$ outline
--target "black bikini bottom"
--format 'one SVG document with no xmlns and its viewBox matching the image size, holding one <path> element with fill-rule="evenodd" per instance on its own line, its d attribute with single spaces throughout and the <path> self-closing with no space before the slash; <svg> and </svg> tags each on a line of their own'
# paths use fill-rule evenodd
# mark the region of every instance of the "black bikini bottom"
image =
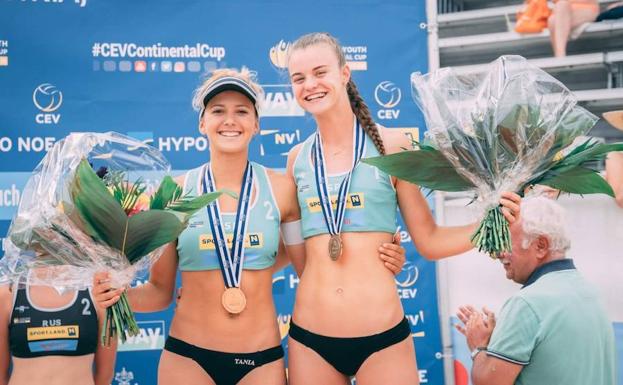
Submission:
<svg viewBox="0 0 623 385">
<path fill-rule="evenodd" d="M 243 377 L 254 369 L 261 366 L 280 359 L 284 357 L 284 352 L 282 346 L 280 345 L 265 350 L 252 353 L 232 353 L 209 350 L 188 343 L 170 336 L 166 340 L 164 349 L 182 356 L 192 359 L 199 364 L 217 385 L 236 385 Z"/>
</svg>

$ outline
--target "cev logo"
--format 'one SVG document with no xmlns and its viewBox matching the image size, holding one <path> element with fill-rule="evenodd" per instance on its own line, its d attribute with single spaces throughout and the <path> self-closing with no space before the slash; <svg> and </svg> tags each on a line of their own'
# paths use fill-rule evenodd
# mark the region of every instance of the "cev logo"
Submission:
<svg viewBox="0 0 623 385">
<path fill-rule="evenodd" d="M 275 67 L 279 69 L 283 69 L 287 68 L 287 57 L 291 44 L 290 42 L 287 42 L 282 39 L 274 46 L 270 49 L 269 56 L 272 63 Z"/>
<path fill-rule="evenodd" d="M 57 89 L 53 84 L 45 83 L 38 86 L 33 93 L 33 101 L 36 107 L 43 112 L 49 113 L 57 110 L 61 106 L 63 98 L 62 92 Z"/>
<path fill-rule="evenodd" d="M 59 109 L 63 101 L 63 93 L 53 85 L 48 83 L 40 84 L 34 91 L 32 97 L 34 105 L 44 114 L 37 114 L 35 117 L 35 121 L 40 124 L 57 124 L 60 120 L 60 114 L 53 114 L 51 113 Z"/>
<path fill-rule="evenodd" d="M 384 81 L 379 83 L 375 89 L 374 96 L 377 104 L 385 108 L 378 111 L 377 116 L 381 119 L 397 119 L 401 110 L 394 110 L 393 108 L 399 104 L 401 100 L 401 91 L 392 81 Z"/>
<path fill-rule="evenodd" d="M 401 272 L 396 276 L 395 281 L 399 288 L 407 288 L 413 286 L 417 282 L 419 275 L 419 271 L 416 265 L 409 261 L 406 261 L 403 267 Z"/>
</svg>

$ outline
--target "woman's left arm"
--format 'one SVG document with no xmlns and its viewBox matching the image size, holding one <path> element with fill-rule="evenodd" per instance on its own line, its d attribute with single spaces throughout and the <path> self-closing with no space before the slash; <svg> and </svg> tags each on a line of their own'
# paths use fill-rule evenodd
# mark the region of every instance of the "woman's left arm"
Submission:
<svg viewBox="0 0 623 385">
<path fill-rule="evenodd" d="M 111 338 L 110 346 L 102 346 L 99 337 L 104 326 L 103 324 L 106 309 L 101 309 L 96 306 L 95 308 L 97 312 L 99 328 L 98 327 L 97 346 L 94 359 L 94 385 L 110 385 L 113 379 L 114 374 L 117 345 L 117 338 Z"/>
<path fill-rule="evenodd" d="M 461 226 L 437 226 L 427 202 L 417 185 L 401 180 L 396 180 L 396 186 L 398 202 L 402 216 L 414 243 L 420 254 L 430 260 L 437 260 L 447 257 L 460 254 L 473 248 L 470 237 L 477 228 L 477 223 Z M 510 192 L 504 192 L 500 201 L 503 213 L 508 222 L 512 223 L 519 218 L 519 207 L 521 198 L 517 194 Z M 391 132 L 386 128 L 383 132 L 384 140 L 389 153 L 399 152 L 404 148 L 411 148 L 411 141 L 400 132 Z"/>
<path fill-rule="evenodd" d="M 463 226 L 455 226 L 449 227 L 437 225 L 426 200 L 420 190 L 419 186 L 410 183 L 402 180 L 396 180 L 396 187 L 399 207 L 401 214 L 415 246 L 420 254 L 430 260 L 438 260 L 446 257 L 463 253 L 473 248 L 469 237 L 477 228 L 477 224 L 471 224 Z"/>
</svg>

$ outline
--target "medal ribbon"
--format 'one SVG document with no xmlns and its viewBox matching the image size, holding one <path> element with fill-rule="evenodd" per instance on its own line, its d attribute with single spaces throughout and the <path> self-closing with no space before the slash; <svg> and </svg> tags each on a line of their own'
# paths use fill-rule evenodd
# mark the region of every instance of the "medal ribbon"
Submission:
<svg viewBox="0 0 623 385">
<path fill-rule="evenodd" d="M 352 172 L 365 152 L 365 132 L 355 117 L 353 129 L 353 163 L 351 169 L 341 183 L 339 188 L 336 205 L 336 212 L 334 214 L 328 189 L 327 175 L 321 137 L 319 131 L 317 131 L 312 150 L 314 158 L 315 168 L 315 178 L 317 190 L 323 214 L 328 231 L 332 235 L 336 235 L 341 232 L 346 206 L 346 200 L 351 182 Z"/>
<path fill-rule="evenodd" d="M 250 162 L 247 162 L 239 196 L 231 250 L 227 247 L 226 235 L 222 225 L 222 219 L 218 199 L 211 203 L 207 208 L 214 243 L 224 281 L 227 288 L 239 287 L 242 273 L 242 268 L 244 261 L 244 242 L 247 232 L 251 195 L 254 177 L 253 168 Z M 215 185 L 210 163 L 205 168 L 205 175 L 203 179 L 203 191 L 207 193 L 215 192 Z"/>
</svg>

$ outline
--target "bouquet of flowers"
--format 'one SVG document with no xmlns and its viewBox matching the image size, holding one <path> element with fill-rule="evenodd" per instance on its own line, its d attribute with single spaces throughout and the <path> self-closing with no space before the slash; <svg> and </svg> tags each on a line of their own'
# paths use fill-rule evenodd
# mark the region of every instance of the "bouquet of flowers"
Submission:
<svg viewBox="0 0 623 385">
<path fill-rule="evenodd" d="M 168 174 L 170 170 L 169 164 L 157 150 L 136 140 L 114 133 L 75 133 L 58 142 L 35 169 L 25 188 L 20 206 L 9 230 L 7 251 L 0 267 L 0 280 L 52 286 L 62 289 L 79 289 L 89 285 L 95 271 L 110 270 L 114 286 L 121 287 L 130 284 L 137 272 L 146 270 L 158 257 L 167 243 L 174 241 L 184 229 L 190 216 L 216 199 L 220 192 L 191 197 L 183 194 L 182 190 Z M 106 310 L 105 326 L 102 331 L 102 343 L 108 345 L 112 336 L 116 334 L 125 342 L 126 337 L 138 334 L 139 330 L 124 292 L 119 302 Z"/>
<path fill-rule="evenodd" d="M 449 67 L 424 75 L 412 74 L 411 81 L 415 98 L 424 115 L 428 128 L 427 136 L 417 150 L 362 160 L 394 176 L 433 190 L 454 192 L 459 191 L 474 191 L 475 197 L 487 213 L 472 237 L 473 245 L 495 258 L 511 249 L 510 231 L 498 204 L 502 191 L 514 191 L 521 195 L 527 187 L 538 184 L 545 185 L 564 192 L 580 194 L 603 193 L 613 196 L 613 190 L 595 169 L 595 163 L 611 151 L 623 151 L 623 143 L 605 144 L 589 139 L 576 146 L 571 146 L 575 139 L 585 135 L 598 120 L 595 116 L 578 105 L 572 93 L 560 82 L 520 56 L 503 56 L 491 63 L 485 75 L 458 75 Z"/>
</svg>

